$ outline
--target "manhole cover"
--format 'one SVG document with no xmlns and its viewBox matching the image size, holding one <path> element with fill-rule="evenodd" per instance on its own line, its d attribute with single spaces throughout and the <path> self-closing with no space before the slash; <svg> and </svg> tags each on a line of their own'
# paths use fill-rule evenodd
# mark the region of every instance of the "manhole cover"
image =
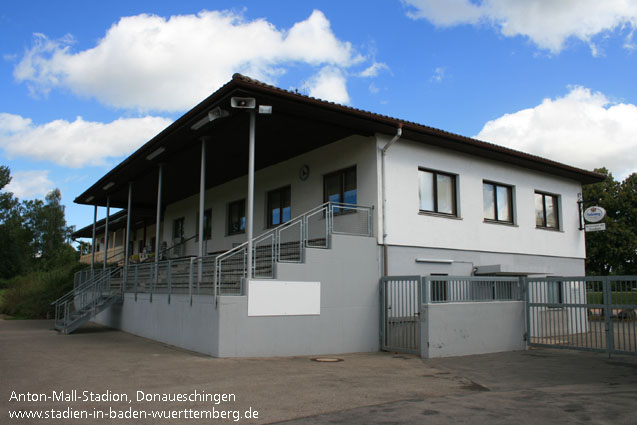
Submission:
<svg viewBox="0 0 637 425">
<path fill-rule="evenodd" d="M 317 362 L 323 362 L 330 363 L 337 362 L 341 362 L 344 360 L 340 358 L 326 357 L 320 357 L 318 358 L 313 358 L 310 360 Z"/>
</svg>

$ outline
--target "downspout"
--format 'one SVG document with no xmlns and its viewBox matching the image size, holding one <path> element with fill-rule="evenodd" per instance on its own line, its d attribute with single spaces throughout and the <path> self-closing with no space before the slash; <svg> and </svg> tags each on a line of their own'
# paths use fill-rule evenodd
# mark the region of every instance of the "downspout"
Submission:
<svg viewBox="0 0 637 425">
<path fill-rule="evenodd" d="M 381 174 L 382 196 L 382 233 L 383 255 L 383 274 L 385 277 L 388 273 L 388 267 L 387 262 L 388 260 L 386 240 L 387 233 L 386 214 L 386 185 L 385 158 L 388 150 L 402 135 L 402 128 L 403 124 L 399 123 L 396 134 L 381 150 Z"/>
</svg>

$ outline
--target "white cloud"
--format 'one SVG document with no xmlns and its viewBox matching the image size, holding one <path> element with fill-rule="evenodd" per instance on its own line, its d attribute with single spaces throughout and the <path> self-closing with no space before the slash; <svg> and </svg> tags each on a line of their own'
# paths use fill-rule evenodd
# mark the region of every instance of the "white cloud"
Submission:
<svg viewBox="0 0 637 425">
<path fill-rule="evenodd" d="M 374 63 L 364 70 L 358 74 L 361 77 L 369 78 L 370 77 L 374 77 L 378 76 L 379 72 L 382 70 L 389 70 L 389 68 L 386 63 L 378 62 L 374 62 Z"/>
<path fill-rule="evenodd" d="M 430 81 L 432 82 L 441 83 L 445 76 L 445 68 L 443 67 L 438 67 L 434 69 L 434 74 L 430 77 Z"/>
<path fill-rule="evenodd" d="M 637 26 L 637 2 L 624 0 L 524 0 L 484 0 L 478 3 L 471 0 L 402 0 L 408 8 L 407 15 L 414 19 L 424 18 L 441 27 L 469 24 L 489 23 L 498 27 L 503 35 L 511 37 L 520 35 L 528 37 L 541 48 L 546 49 L 554 53 L 560 52 L 564 47 L 566 40 L 572 37 L 589 43 L 594 55 L 598 51 L 591 39 L 600 33 L 626 28 L 634 30 Z M 629 35 L 625 46 L 632 46 L 632 36 Z"/>
<path fill-rule="evenodd" d="M 637 105 L 613 102 L 600 92 L 593 92 L 587 88 L 577 86 L 572 88 L 566 96 L 553 99 L 545 99 L 537 106 L 506 115 L 486 123 L 476 138 L 590 170 L 603 166 L 607 167 L 617 178 L 624 178 L 631 173 L 637 171 Z"/>
<path fill-rule="evenodd" d="M 12 180 L 5 188 L 6 191 L 11 192 L 17 197 L 30 199 L 38 197 L 40 198 L 44 198 L 48 192 L 54 189 L 54 183 L 48 178 L 49 170 L 33 170 L 31 171 L 18 171 L 12 172 Z"/>
<path fill-rule="evenodd" d="M 328 20 L 321 11 L 315 10 L 307 19 L 296 23 L 289 30 L 279 29 L 264 19 L 247 21 L 241 15 L 228 11 L 203 11 L 195 15 L 180 15 L 167 18 L 144 14 L 120 19 L 93 48 L 77 52 L 72 51 L 73 39 L 69 36 L 61 40 L 51 40 L 40 34 L 35 34 L 34 43 L 14 69 L 14 77 L 21 82 L 26 82 L 34 93 L 46 93 L 53 88 L 67 88 L 79 96 L 93 97 L 105 104 L 119 108 L 143 110 L 182 111 L 190 108 L 230 79 L 233 72 L 241 72 L 270 83 L 286 71 L 285 66 L 303 63 L 316 67 L 330 66 L 346 68 L 363 61 L 348 42 L 339 40 L 332 31 Z"/>
<path fill-rule="evenodd" d="M 338 103 L 345 104 L 349 104 L 350 100 L 346 86 L 346 79 L 341 70 L 334 67 L 324 67 L 308 81 L 309 89 L 309 95 L 313 97 Z"/>
<path fill-rule="evenodd" d="M 72 122 L 64 120 L 57 120 L 41 125 L 34 125 L 30 119 L 7 113 L 0 113 L 0 145 L 10 158 L 16 156 L 51 162 L 64 166 L 77 167 L 92 165 L 104 165 L 108 158 L 118 158 L 129 154 L 170 124 L 171 120 L 165 118 L 148 116 L 140 118 L 121 118 L 109 123 L 91 122 L 78 117 Z"/>
</svg>

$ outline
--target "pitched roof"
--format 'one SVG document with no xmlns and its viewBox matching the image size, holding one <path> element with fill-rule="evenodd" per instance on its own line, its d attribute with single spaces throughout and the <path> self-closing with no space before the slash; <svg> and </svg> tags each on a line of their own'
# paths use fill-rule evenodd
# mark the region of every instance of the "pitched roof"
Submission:
<svg viewBox="0 0 637 425">
<path fill-rule="evenodd" d="M 159 161 L 190 164 L 195 161 L 200 151 L 199 139 L 208 134 L 214 141 L 215 154 L 223 159 L 209 158 L 217 174 L 208 177 L 207 188 L 245 174 L 244 160 L 232 162 L 236 158 L 246 158 L 247 148 L 226 144 L 220 141 L 237 138 L 237 134 L 247 134 L 247 117 L 235 109 L 229 117 L 196 131 L 191 127 L 216 106 L 229 107 L 230 96 L 254 96 L 260 104 L 274 105 L 274 114 L 258 123 L 258 140 L 269 147 L 257 155 L 257 169 L 270 165 L 354 134 L 372 135 L 378 133 L 393 135 L 400 126 L 403 130 L 403 138 L 512 164 L 575 180 L 584 184 L 602 181 L 604 177 L 599 174 L 505 147 L 456 134 L 428 126 L 319 99 L 273 86 L 239 74 L 234 74 L 231 80 L 146 143 L 74 200 L 78 204 L 105 205 L 107 193 L 111 198 L 111 206 L 125 208 L 129 181 L 135 181 L 138 186 L 146 187 L 151 191 L 156 179 L 154 172 Z M 166 202 L 170 202 L 170 192 L 174 192 L 173 198 L 184 195 L 183 187 L 189 182 L 198 182 L 198 167 L 182 166 L 177 174 L 182 184 L 181 188 L 169 188 Z M 144 207 L 152 207 L 152 196 L 142 190 L 136 199 Z M 166 151 L 152 161 L 147 158 L 161 147 Z M 198 191 L 198 183 L 194 183 L 194 191 Z M 302 144 L 298 135 L 303 132 Z"/>
</svg>

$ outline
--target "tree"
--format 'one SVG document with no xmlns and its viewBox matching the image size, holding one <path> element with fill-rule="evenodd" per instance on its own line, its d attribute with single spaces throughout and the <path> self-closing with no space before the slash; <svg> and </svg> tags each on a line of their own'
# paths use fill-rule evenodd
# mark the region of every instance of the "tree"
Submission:
<svg viewBox="0 0 637 425">
<path fill-rule="evenodd" d="M 58 188 L 48 193 L 44 201 L 40 200 L 29 200 L 21 202 L 10 192 L 4 190 L 11 180 L 10 168 L 0 165 L 0 278 L 10 278 L 30 270 L 48 270 L 64 263 L 68 263 L 77 259 L 77 253 L 69 243 L 72 228 L 67 226 L 64 215 L 64 207 L 61 203 L 61 194 Z"/>
<path fill-rule="evenodd" d="M 9 278 L 19 274 L 28 269 L 30 256 L 29 254 L 30 232 L 23 226 L 24 222 L 22 217 L 23 209 L 18 199 L 14 197 L 13 193 L 3 190 L 11 181 L 11 177 L 9 168 L 5 166 L 0 166 L 0 278 Z"/>
<path fill-rule="evenodd" d="M 607 213 L 607 217 L 603 220 L 606 224 L 606 231 L 587 233 L 586 238 L 586 247 L 587 251 L 586 268 L 587 274 L 599 275 L 620 274 L 637 274 L 637 174 L 634 173 L 621 183 L 614 180 L 612 174 L 604 168 L 594 170 L 607 176 L 603 182 L 583 187 L 583 196 L 587 206 L 596 205 L 603 207 Z"/>
<path fill-rule="evenodd" d="M 31 243 L 31 255 L 42 269 L 48 269 L 55 266 L 56 262 L 64 261 L 68 259 L 72 228 L 67 226 L 64 215 L 64 207 L 61 203 L 61 194 L 59 189 L 55 189 L 46 195 L 45 202 L 38 200 L 28 201 L 24 202 L 25 209 L 24 214 L 26 227 L 28 228 L 32 236 Z"/>
</svg>

